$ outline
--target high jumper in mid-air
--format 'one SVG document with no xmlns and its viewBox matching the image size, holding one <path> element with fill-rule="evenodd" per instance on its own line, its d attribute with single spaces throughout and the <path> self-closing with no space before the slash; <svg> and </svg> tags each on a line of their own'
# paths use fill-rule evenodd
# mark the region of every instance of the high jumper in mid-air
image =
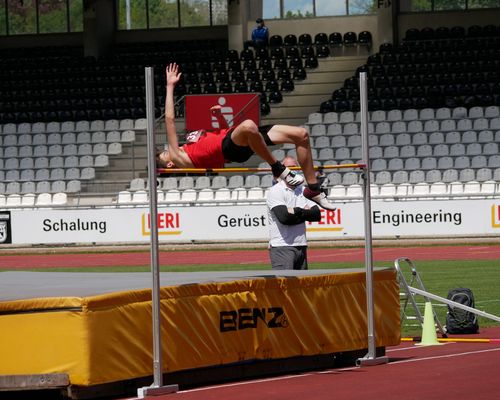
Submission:
<svg viewBox="0 0 500 400">
<path fill-rule="evenodd" d="M 270 165 L 273 175 L 277 178 L 285 180 L 289 185 L 296 186 L 302 184 L 306 179 L 307 185 L 303 195 L 325 209 L 332 210 L 336 208 L 327 198 L 326 194 L 321 189 L 314 169 L 309 138 L 307 130 L 301 127 L 285 125 L 271 125 L 259 127 L 250 119 L 245 120 L 234 127 L 230 127 L 221 112 L 221 107 L 217 105 L 211 108 L 212 115 L 216 118 L 219 124 L 219 129 L 211 131 L 200 130 L 189 134 L 187 143 L 180 146 L 175 125 L 174 90 L 182 75 L 176 63 L 171 63 L 166 68 L 166 85 L 165 118 L 168 148 L 157 153 L 156 160 L 158 168 L 223 168 L 226 162 L 235 162 L 242 163 L 246 161 L 255 153 Z M 286 143 L 295 144 L 297 159 L 303 172 L 304 176 L 298 174 L 286 167 L 274 157 L 268 146 Z"/>
</svg>

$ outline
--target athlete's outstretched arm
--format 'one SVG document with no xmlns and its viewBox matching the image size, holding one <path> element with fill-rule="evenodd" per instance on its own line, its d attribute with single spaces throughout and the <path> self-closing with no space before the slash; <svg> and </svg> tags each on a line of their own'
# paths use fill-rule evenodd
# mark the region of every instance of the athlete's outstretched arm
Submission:
<svg viewBox="0 0 500 400">
<path fill-rule="evenodd" d="M 171 159 L 176 165 L 179 165 L 179 144 L 175 124 L 174 94 L 174 90 L 177 83 L 179 82 L 181 75 L 177 64 L 171 63 L 166 68 L 166 88 L 165 111 L 165 121 L 168 147 Z"/>
</svg>

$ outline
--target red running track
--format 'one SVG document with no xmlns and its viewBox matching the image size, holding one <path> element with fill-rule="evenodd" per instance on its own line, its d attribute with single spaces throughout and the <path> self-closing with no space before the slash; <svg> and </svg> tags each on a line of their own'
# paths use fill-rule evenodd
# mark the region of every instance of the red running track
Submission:
<svg viewBox="0 0 500 400">
<path fill-rule="evenodd" d="M 150 264 L 150 257 L 149 252 L 118 252 L 116 253 L 92 253 L 5 255 L 0 257 L 0 269 L 46 268 L 55 267 L 95 267 L 118 266 L 145 266 Z M 484 245 L 482 246 L 450 246 L 414 247 L 374 248 L 373 255 L 374 262 L 387 261 L 392 263 L 398 257 L 408 257 L 414 261 L 423 260 L 449 260 L 500 259 L 500 245 Z M 160 251 L 160 264 L 164 266 L 185 265 L 197 264 L 201 265 L 214 264 L 265 264 L 269 262 L 267 250 L 206 250 L 202 251 Z M 339 262 L 364 261 L 364 248 L 311 248 L 308 253 L 310 262 Z"/>
<path fill-rule="evenodd" d="M 490 400 L 498 398 L 497 380 L 500 369 L 500 343 L 449 343 L 439 346 L 418 347 L 408 342 L 386 350 L 390 363 L 376 366 L 343 368 L 268 378 L 204 387 L 156 397 L 157 400 L 248 400 L 261 399 L 284 400 L 302 400 L 306 399 L 323 400 L 339 399 L 346 400 L 372 399 L 397 400 L 426 400 L 461 399 Z M 500 336 L 500 328 L 482 329 L 481 334 L 467 336 L 475 338 Z"/>
</svg>

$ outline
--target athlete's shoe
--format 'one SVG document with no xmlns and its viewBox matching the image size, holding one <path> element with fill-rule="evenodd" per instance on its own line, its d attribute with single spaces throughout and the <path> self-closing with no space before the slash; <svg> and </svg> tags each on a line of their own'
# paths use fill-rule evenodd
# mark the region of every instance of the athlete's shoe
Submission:
<svg viewBox="0 0 500 400">
<path fill-rule="evenodd" d="M 327 196 L 324 192 L 320 190 L 316 191 L 311 190 L 309 187 L 306 187 L 303 192 L 304 197 L 308 198 L 309 199 L 317 204 L 321 207 L 327 210 L 335 210 L 336 208 L 333 204 L 328 201 Z"/>
<path fill-rule="evenodd" d="M 281 173 L 280 178 L 286 182 L 289 185 L 294 187 L 300 185 L 304 182 L 304 178 L 303 176 L 298 174 L 286 167 L 284 171 Z"/>
</svg>

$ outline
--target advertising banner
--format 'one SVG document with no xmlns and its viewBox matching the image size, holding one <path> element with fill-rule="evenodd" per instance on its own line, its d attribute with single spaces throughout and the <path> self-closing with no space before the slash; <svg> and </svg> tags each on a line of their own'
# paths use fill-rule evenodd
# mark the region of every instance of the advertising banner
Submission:
<svg viewBox="0 0 500 400">
<path fill-rule="evenodd" d="M 77 209 L 41 209 L 0 211 L 0 243 L 28 244 L 146 242 L 150 240 L 150 218 L 148 206 L 129 208 Z M 479 199 L 461 200 L 390 202 L 376 201 L 372 202 L 372 229 L 374 237 L 437 236 L 500 234 L 500 201 Z M 157 217 L 160 242 L 269 240 L 267 211 L 266 204 L 244 205 L 166 207 L 160 204 Z M 311 239 L 359 238 L 364 236 L 363 203 L 359 202 L 339 203 L 335 211 L 321 210 L 321 218 L 319 222 L 307 223 L 307 236 Z"/>
<path fill-rule="evenodd" d="M 215 117 L 210 113 L 210 108 L 215 105 L 220 105 L 222 114 L 228 122 L 230 127 L 237 125 L 246 119 L 250 119 L 260 126 L 260 99 L 258 94 L 252 94 L 225 94 L 203 95 L 187 95 L 185 98 L 185 122 L 187 131 L 192 131 L 201 129 L 210 130 L 219 128 L 219 125 Z"/>
</svg>

